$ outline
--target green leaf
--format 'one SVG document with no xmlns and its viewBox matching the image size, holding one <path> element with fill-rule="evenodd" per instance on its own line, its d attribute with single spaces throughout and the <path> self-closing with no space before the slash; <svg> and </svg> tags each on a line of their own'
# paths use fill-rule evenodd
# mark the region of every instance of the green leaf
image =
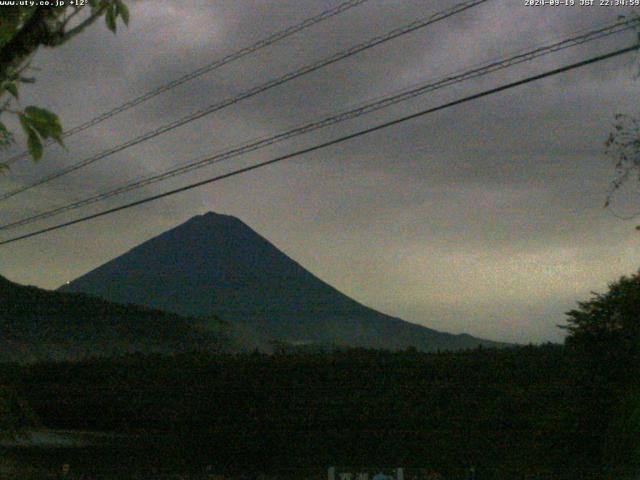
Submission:
<svg viewBox="0 0 640 480">
<path fill-rule="evenodd" d="M 19 98 L 18 90 L 16 84 L 12 82 L 5 84 L 5 89 L 12 95 L 17 99 Z"/>
<path fill-rule="evenodd" d="M 98 0 L 89 0 L 89 4 L 91 9 L 91 13 L 93 14 L 101 7 L 102 1 Z"/>
<path fill-rule="evenodd" d="M 44 148 L 41 140 L 51 138 L 62 145 L 62 128 L 57 116 L 48 110 L 33 106 L 25 107 L 24 113 L 19 114 L 19 119 L 22 127 L 27 137 L 27 141 L 28 149 L 33 159 L 38 162 L 42 157 Z"/>
<path fill-rule="evenodd" d="M 58 121 L 58 116 L 48 110 L 38 107 L 33 106 L 29 106 L 24 109 L 25 114 L 30 118 L 34 120 L 39 121 L 46 123 L 52 123 Z"/>
<path fill-rule="evenodd" d="M 30 126 L 29 123 L 25 115 L 20 113 L 18 116 L 20 123 L 23 129 L 26 132 L 27 129 L 31 127 Z"/>
<path fill-rule="evenodd" d="M 1 9 L 2 13 L 0 17 L 2 17 L 0 32 L 0 47 L 4 47 L 5 44 L 11 40 L 17 31 L 26 19 L 29 12 L 24 6 L 10 5 L 6 5 Z"/>
<path fill-rule="evenodd" d="M 117 16 L 116 8 L 117 8 L 115 4 L 109 6 L 106 12 L 105 18 L 108 29 L 114 33 L 116 33 L 117 28 L 116 23 L 116 14 Z"/>
<path fill-rule="evenodd" d="M 23 130 L 27 136 L 27 141 L 28 149 L 34 161 L 39 161 L 42 157 L 43 151 L 43 147 L 40 139 L 35 129 L 31 126 L 30 119 L 24 114 L 20 114 L 19 119 Z"/>
<path fill-rule="evenodd" d="M 37 162 L 42 158 L 43 152 L 43 146 L 39 137 L 35 130 L 32 128 L 27 128 L 26 131 L 28 139 L 27 140 L 28 149 L 33 159 Z"/>
<path fill-rule="evenodd" d="M 129 25 L 129 20 L 130 16 L 129 14 L 129 10 L 125 3 L 121 0 L 116 0 L 116 5 L 119 16 L 122 18 L 123 23 L 127 26 Z"/>
<path fill-rule="evenodd" d="M 9 130 L 3 122 L 0 122 L 0 148 L 4 148 L 13 143 L 14 139 L 13 133 Z"/>
<path fill-rule="evenodd" d="M 36 130 L 41 137 L 46 139 L 51 138 L 62 146 L 62 136 L 63 130 L 57 115 L 45 109 L 40 108 L 38 107 L 30 106 L 25 108 L 25 116 L 24 121 L 26 121 L 30 127 Z"/>
</svg>

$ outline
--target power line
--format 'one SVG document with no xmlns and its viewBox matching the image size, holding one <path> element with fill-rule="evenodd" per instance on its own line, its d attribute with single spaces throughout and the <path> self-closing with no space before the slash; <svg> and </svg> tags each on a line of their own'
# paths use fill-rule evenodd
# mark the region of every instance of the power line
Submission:
<svg viewBox="0 0 640 480">
<path fill-rule="evenodd" d="M 240 94 L 217 103 L 146 133 L 133 139 L 48 175 L 36 181 L 0 195 L 0 201 L 4 200 L 78 170 L 104 158 L 158 136 L 217 111 L 297 78 L 354 55 L 452 16 L 483 3 L 489 0 L 471 0 L 456 5 L 450 8 L 434 14 L 425 19 L 415 21 L 330 56 L 253 88 Z"/>
<path fill-rule="evenodd" d="M 414 119 L 442 110 L 465 103 L 555 75 L 622 55 L 639 49 L 640 45 L 635 45 L 598 56 L 513 82 L 434 107 L 387 122 L 347 135 L 300 150 L 224 174 L 220 175 L 152 196 L 70 221 L 5 240 L 0 242 L 0 246 L 8 244 L 104 216 L 186 191 L 267 166 L 309 153 L 359 137 Z"/>
<path fill-rule="evenodd" d="M 67 138 L 75 134 L 83 131 L 132 108 L 178 86 L 221 67 L 291 36 L 301 31 L 362 4 L 370 0 L 349 0 L 321 13 L 273 34 L 253 44 L 212 62 L 154 89 L 149 91 L 102 114 L 64 132 L 63 138 Z M 29 151 L 25 150 L 6 161 L 4 165 L 10 165 L 21 159 L 29 156 Z M 52 145 L 53 141 L 47 141 L 45 146 Z"/>
<path fill-rule="evenodd" d="M 269 137 L 252 141 L 241 146 L 172 168 L 164 172 L 137 180 L 111 190 L 93 195 L 87 198 L 9 223 L 0 226 L 0 230 L 9 230 L 86 206 L 180 175 L 254 151 L 287 139 L 364 115 L 438 89 L 453 85 L 471 79 L 476 78 L 568 48 L 597 40 L 636 27 L 638 19 L 621 21 L 554 43 L 492 62 L 483 66 L 471 69 L 458 74 L 451 74 L 437 81 L 421 85 L 404 91 L 322 119 Z"/>
</svg>

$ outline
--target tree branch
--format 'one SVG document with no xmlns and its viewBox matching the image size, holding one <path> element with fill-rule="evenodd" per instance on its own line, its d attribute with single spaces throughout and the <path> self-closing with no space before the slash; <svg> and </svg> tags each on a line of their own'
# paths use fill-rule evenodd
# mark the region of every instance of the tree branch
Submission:
<svg viewBox="0 0 640 480">
<path fill-rule="evenodd" d="M 64 30 L 69 22 L 82 10 L 82 6 L 77 7 L 73 6 L 74 10 L 69 16 L 65 18 L 62 24 L 62 29 Z"/>
<path fill-rule="evenodd" d="M 110 4 L 110 2 L 105 2 L 92 13 L 88 18 L 72 29 L 58 37 L 55 42 L 47 46 L 57 46 L 62 44 L 68 41 L 74 37 L 79 34 L 96 21 L 99 17 L 103 15 L 107 8 Z M 75 15 L 76 11 L 72 16 Z"/>
<path fill-rule="evenodd" d="M 30 55 L 36 51 L 39 45 L 50 43 L 52 34 L 47 24 L 47 20 L 57 12 L 51 7 L 37 7 L 29 19 L 27 19 L 20 30 L 0 50 L 0 81 L 6 80 L 11 69 L 16 68 Z"/>
</svg>

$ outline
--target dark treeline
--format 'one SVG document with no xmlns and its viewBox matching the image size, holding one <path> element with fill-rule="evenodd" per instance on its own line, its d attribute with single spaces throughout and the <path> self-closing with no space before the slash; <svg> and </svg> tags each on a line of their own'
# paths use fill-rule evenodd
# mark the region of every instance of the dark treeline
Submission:
<svg viewBox="0 0 640 480">
<path fill-rule="evenodd" d="M 567 314 L 565 345 L 470 350 L 453 353 L 421 353 L 413 349 L 397 352 L 358 349 L 327 351 L 314 351 L 276 344 L 276 354 L 185 353 L 169 355 L 143 354 L 69 362 L 0 365 L 0 384 L 5 394 L 0 406 L 1 432 L 12 426 L 10 419 L 29 405 L 30 423 L 57 429 L 122 432 L 111 444 L 74 451 L 73 463 L 87 470 L 102 465 L 113 469 L 146 470 L 200 471 L 207 464 L 217 471 L 273 472 L 315 468 L 319 472 L 328 465 L 373 465 L 421 467 L 438 471 L 446 478 L 467 478 L 474 466 L 476 479 L 640 479 L 640 273 L 611 284 L 608 293 L 595 295 Z M 68 460 L 71 452 L 57 451 L 55 461 Z M 41 461 L 47 456 L 32 450 L 26 453 Z"/>
<path fill-rule="evenodd" d="M 226 355 L 194 353 L 170 356 L 142 355 L 64 363 L 42 363 L 28 366 L 0 365 L 3 382 L 13 386 L 47 427 L 58 429 L 104 430 L 135 434 L 127 446 L 128 458 L 143 459 L 151 464 L 214 465 L 218 468 L 254 468 L 264 471 L 335 464 L 352 465 L 397 465 L 433 468 L 448 477 L 462 478 L 469 466 L 475 466 L 478 478 L 600 478 L 608 466 L 610 435 L 619 403 L 606 385 L 584 381 L 588 372 L 581 358 L 562 346 L 550 345 L 499 350 L 482 349 L 456 353 L 423 354 L 415 351 L 393 352 L 354 350 L 336 352 Z"/>
</svg>

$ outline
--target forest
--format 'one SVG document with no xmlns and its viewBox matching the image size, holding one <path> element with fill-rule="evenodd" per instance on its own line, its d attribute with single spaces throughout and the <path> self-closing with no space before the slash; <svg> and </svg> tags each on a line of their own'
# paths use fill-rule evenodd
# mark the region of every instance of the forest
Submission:
<svg viewBox="0 0 640 480">
<path fill-rule="evenodd" d="M 322 472 L 330 465 L 393 466 L 438 473 L 443 478 L 483 478 L 636 479 L 640 465 L 640 273 L 613 283 L 605 294 L 596 294 L 567 314 L 565 344 L 428 353 L 411 348 L 395 352 L 370 349 L 314 349 L 279 346 L 273 354 L 202 352 L 164 354 L 140 353 L 107 358 L 95 357 L 77 361 L 52 361 L 29 364 L 3 363 L 0 368 L 2 386 L 29 408 L 30 423 L 56 430 L 119 433 L 103 445 L 71 449 L 14 449 L 11 456 L 52 465 L 70 461 L 79 471 L 96 475 L 108 472 L 190 472 L 198 475 L 207 468 L 230 475 L 293 472 Z"/>
<path fill-rule="evenodd" d="M 601 381 L 564 346 L 547 345 L 500 350 L 481 349 L 458 353 L 425 354 L 410 350 L 396 353 L 370 350 L 354 350 L 326 353 L 237 354 L 134 355 L 115 359 L 99 359 L 70 363 L 43 363 L 30 366 L 2 365 L 2 376 L 28 403 L 42 423 L 49 428 L 127 432 L 129 440 L 117 444 L 112 458 L 127 458 L 117 468 L 128 468 L 201 469 L 210 464 L 223 471 L 257 471 L 274 472 L 338 465 L 395 465 L 439 471 L 445 478 L 461 478 L 472 465 L 480 478 L 598 478 L 605 469 L 622 475 L 636 468 L 628 440 L 626 427 L 615 424 L 621 408 L 629 408 L 630 396 L 619 396 L 615 386 Z M 86 462 L 85 468 L 104 462 L 105 450 L 75 453 L 78 462 Z"/>
</svg>

